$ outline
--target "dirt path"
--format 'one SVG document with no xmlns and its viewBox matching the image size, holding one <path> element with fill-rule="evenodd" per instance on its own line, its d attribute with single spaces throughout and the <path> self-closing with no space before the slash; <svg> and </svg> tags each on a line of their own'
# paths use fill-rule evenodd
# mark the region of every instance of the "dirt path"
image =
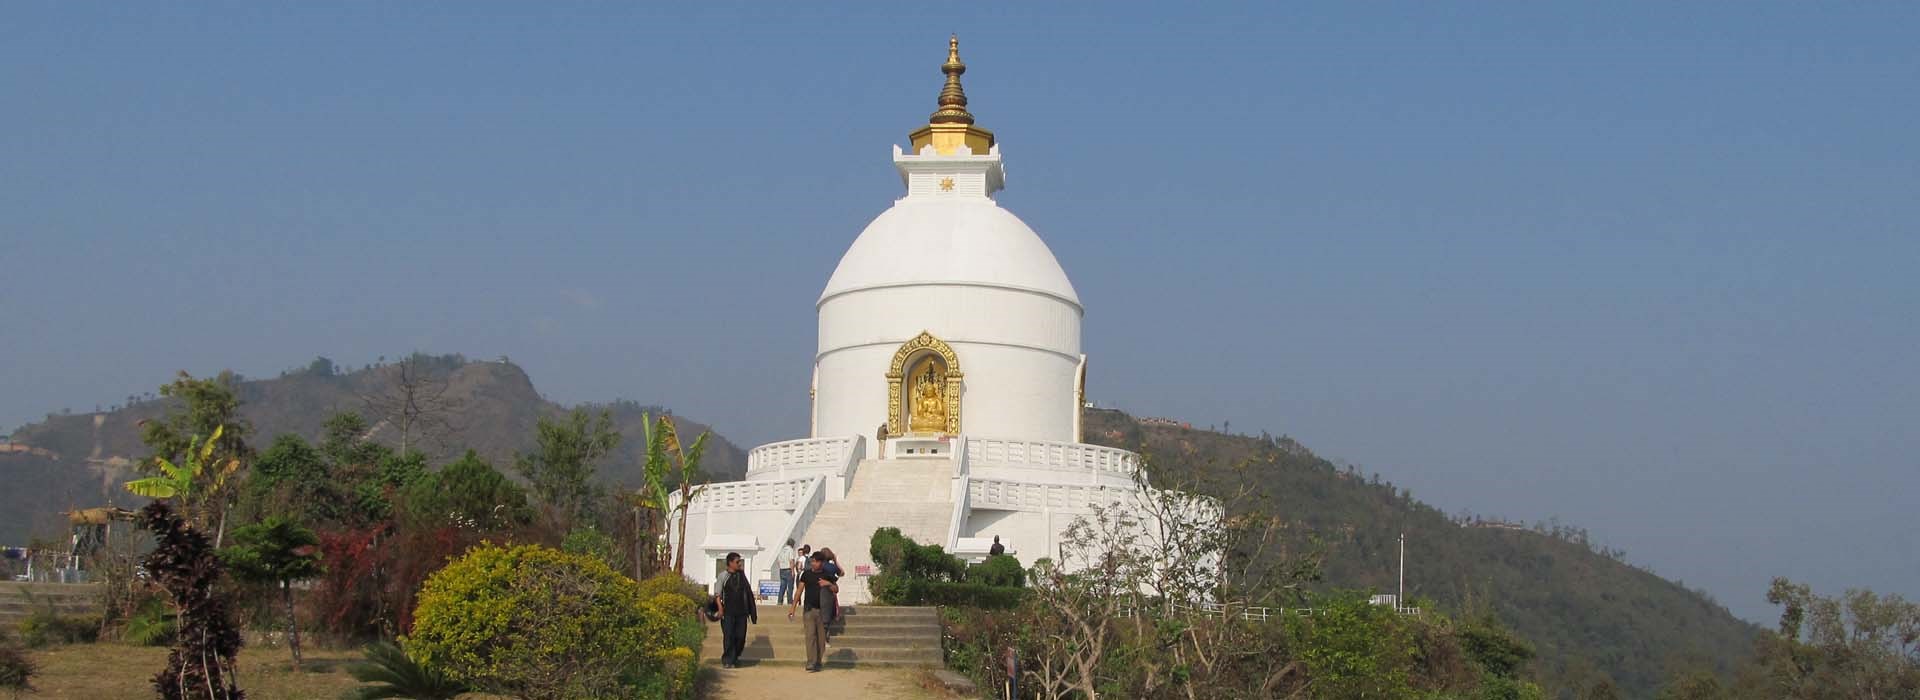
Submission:
<svg viewBox="0 0 1920 700">
<path fill-rule="evenodd" d="M 909 669 L 868 668 L 843 669 L 829 668 L 818 673 L 806 673 L 802 667 L 758 665 L 729 670 L 710 668 L 707 698 L 714 700 L 755 700 L 790 697 L 831 697 L 837 700 L 878 700 L 885 699 L 932 700 L 951 697 L 943 692 L 925 689 L 920 685 L 921 671 Z"/>
</svg>

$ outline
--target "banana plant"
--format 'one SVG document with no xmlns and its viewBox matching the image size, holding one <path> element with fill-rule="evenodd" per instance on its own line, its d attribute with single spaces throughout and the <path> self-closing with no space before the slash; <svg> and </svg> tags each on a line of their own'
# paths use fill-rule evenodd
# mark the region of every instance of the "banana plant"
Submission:
<svg viewBox="0 0 1920 700">
<path fill-rule="evenodd" d="M 155 458 L 161 473 L 155 476 L 130 481 L 125 484 L 125 489 L 136 495 L 156 499 L 175 499 L 184 517 L 191 514 L 193 497 L 197 486 L 203 483 L 203 475 L 211 479 L 206 488 L 209 493 L 219 493 L 229 477 L 238 470 L 240 463 L 237 458 L 229 458 L 221 464 L 212 465 L 214 451 L 224 431 L 224 426 L 216 427 L 212 435 L 203 441 L 197 435 L 191 442 L 183 463 L 178 465 L 164 456 Z M 191 523 L 194 518 L 186 517 Z"/>
</svg>

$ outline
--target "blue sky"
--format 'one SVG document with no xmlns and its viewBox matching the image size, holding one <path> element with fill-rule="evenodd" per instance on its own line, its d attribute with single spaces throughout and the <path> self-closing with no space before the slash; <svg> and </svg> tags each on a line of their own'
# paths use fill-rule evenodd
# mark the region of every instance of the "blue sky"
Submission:
<svg viewBox="0 0 1920 700">
<path fill-rule="evenodd" d="M 1762 597 L 1770 576 L 1920 595 L 1913 493 L 1920 484 L 1920 268 L 1917 6 L 1608 3 L 1017 7 L 705 8 L 686 15 L 612 4 L 14 4 L 0 14 L 0 425 L 10 428 L 66 406 L 83 411 L 152 389 L 180 369 L 268 376 L 322 354 L 352 366 L 415 350 L 513 357 L 552 399 L 664 402 L 746 444 L 803 435 L 815 298 L 847 243 L 900 192 L 888 153 L 933 110 L 946 34 L 960 33 L 974 114 L 999 135 L 1010 175 L 1001 201 L 1045 236 L 1085 299 L 1092 399 L 1139 413 L 1283 434 L 1401 484 L 1440 508 L 1535 521 L 1555 515 L 1759 621 L 1774 616 Z"/>
</svg>

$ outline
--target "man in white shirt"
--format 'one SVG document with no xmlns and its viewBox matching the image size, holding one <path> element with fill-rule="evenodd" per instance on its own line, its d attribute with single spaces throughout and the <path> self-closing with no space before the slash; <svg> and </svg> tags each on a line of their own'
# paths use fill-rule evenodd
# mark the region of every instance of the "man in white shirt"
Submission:
<svg viewBox="0 0 1920 700">
<path fill-rule="evenodd" d="M 795 578 L 795 552 L 793 540 L 788 538 L 776 556 L 774 564 L 780 584 L 777 604 L 786 605 L 790 602 L 793 591 Z"/>
</svg>

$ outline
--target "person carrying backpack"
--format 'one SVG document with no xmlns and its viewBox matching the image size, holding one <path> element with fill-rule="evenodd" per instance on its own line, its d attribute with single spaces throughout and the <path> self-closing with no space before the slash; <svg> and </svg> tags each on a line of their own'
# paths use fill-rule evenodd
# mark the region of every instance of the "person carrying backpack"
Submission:
<svg viewBox="0 0 1920 700">
<path fill-rule="evenodd" d="M 722 668 L 737 668 L 740 654 L 744 651 L 747 623 L 757 624 L 757 602 L 755 592 L 743 570 L 745 560 L 737 553 L 728 553 L 725 562 L 726 569 L 721 576 L 719 594 L 715 596 L 723 634 Z"/>
</svg>

